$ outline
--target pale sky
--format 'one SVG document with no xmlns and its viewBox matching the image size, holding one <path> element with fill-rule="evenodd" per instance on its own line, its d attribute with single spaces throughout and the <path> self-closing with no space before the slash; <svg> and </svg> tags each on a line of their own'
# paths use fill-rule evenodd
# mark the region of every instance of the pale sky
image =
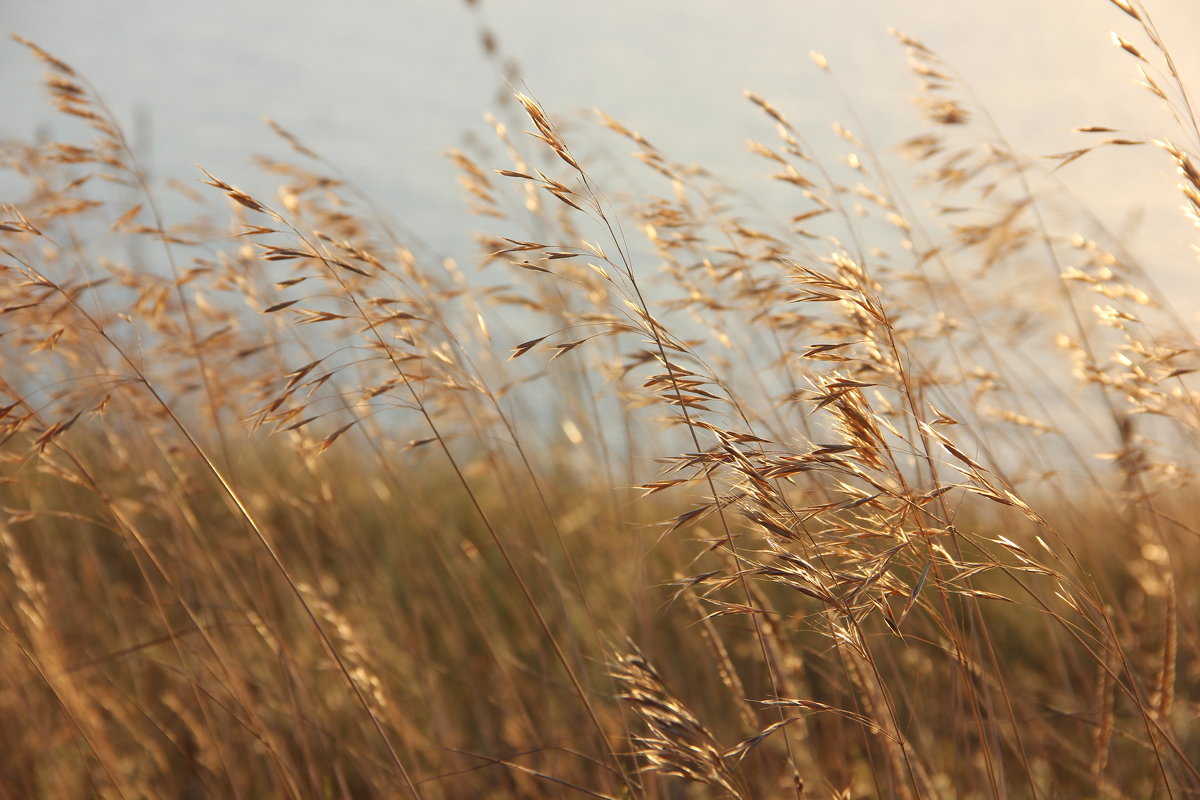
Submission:
<svg viewBox="0 0 1200 800">
<path fill-rule="evenodd" d="M 470 230 L 450 166 L 438 155 L 470 132 L 486 137 L 482 118 L 502 83 L 479 49 L 478 24 L 491 27 L 504 53 L 519 60 L 526 86 L 551 112 L 564 115 L 599 106 L 683 161 L 702 162 L 752 189 L 767 170 L 744 149 L 747 136 L 769 138 L 771 129 L 741 95 L 746 88 L 765 95 L 816 138 L 827 137 L 832 120 L 850 124 L 844 106 L 806 56 L 811 49 L 825 53 L 876 147 L 884 151 L 921 128 L 909 101 L 914 86 L 901 49 L 885 31 L 891 25 L 924 41 L 967 79 L 1019 151 L 1036 155 L 1069 150 L 1088 142 L 1071 127 L 1098 124 L 1178 137 L 1169 117 L 1135 82 L 1136 61 L 1110 43 L 1113 29 L 1143 45 L 1135 22 L 1105 0 L 911 0 L 745 0 L 606 0 L 481 0 L 475 13 L 459 0 L 345 0 L 335 10 L 325 0 L 208 0 L 201 4 L 150 0 L 47 0 L 8 7 L 0 31 L 28 36 L 85 74 L 132 129 L 139 116 L 150 121 L 153 162 L 158 173 L 191 180 L 198 163 L 242 186 L 255 186 L 251 152 L 284 153 L 258 119 L 271 115 L 341 167 L 387 208 L 445 249 L 457 248 Z M 1173 275 L 1191 274 L 1188 242 L 1200 240 L 1181 222 L 1170 164 L 1155 154 L 1122 151 L 1068 168 L 1062 175 L 1114 226 L 1143 210 L 1147 219 L 1132 243 L 1137 253 L 1167 265 Z M 39 92 L 41 69 L 17 44 L 0 42 L 0 135 L 28 137 L 40 126 L 61 126 Z M 1200 88 L 1200 53 L 1191 45 L 1200 29 L 1200 4 L 1192 0 L 1160 0 L 1149 5 L 1185 76 Z"/>
</svg>

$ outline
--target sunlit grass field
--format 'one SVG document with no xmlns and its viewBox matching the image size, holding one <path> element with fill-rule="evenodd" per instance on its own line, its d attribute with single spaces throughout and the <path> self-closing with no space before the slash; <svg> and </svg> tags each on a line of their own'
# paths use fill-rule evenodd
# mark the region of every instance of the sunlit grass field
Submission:
<svg viewBox="0 0 1200 800">
<path fill-rule="evenodd" d="M 1200 411 L 1192 297 L 1090 219 L 1044 191 L 1056 170 L 1088 170 L 1114 147 L 1144 147 L 1176 168 L 1182 213 L 1200 220 L 1200 131 L 1183 81 L 1142 5 L 1115 0 L 1128 24 L 1115 43 L 1165 111 L 1145 135 L 1080 124 L 1080 149 L 1046 158 L 1015 153 L 948 66 L 915 38 L 896 34 L 917 84 L 914 128 L 891 142 L 837 125 L 840 149 L 819 153 L 786 108 L 750 93 L 745 113 L 760 117 L 763 175 L 794 192 L 791 204 L 770 208 L 601 113 L 583 127 L 521 93 L 496 112 L 481 152 L 451 152 L 477 232 L 473 263 L 444 257 L 384 214 L 294 132 L 270 123 L 293 158 L 259 158 L 279 191 L 252 197 L 233 176 L 199 172 L 191 183 L 151 181 L 98 88 L 63 60 L 21 39 L 75 138 L 0 142 L 4 184 L 0 248 L 0 798 L 1180 798 L 1200 796 L 1200 612 L 1196 469 Z M 587 153 L 632 151 L 627 172 L 591 164 Z M 869 141 L 906 154 L 902 174 Z M 817 79 L 832 68 L 814 52 Z"/>
</svg>

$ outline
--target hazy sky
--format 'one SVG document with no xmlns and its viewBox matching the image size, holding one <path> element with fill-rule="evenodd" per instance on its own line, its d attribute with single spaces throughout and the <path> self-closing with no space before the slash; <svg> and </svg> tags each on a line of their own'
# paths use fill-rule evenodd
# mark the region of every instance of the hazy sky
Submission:
<svg viewBox="0 0 1200 800">
<path fill-rule="evenodd" d="M 751 187 L 766 169 L 744 150 L 747 136 L 770 138 L 771 129 L 741 95 L 748 88 L 766 96 L 806 129 L 826 136 L 834 119 L 850 124 L 842 102 L 806 56 L 811 49 L 825 54 L 878 149 L 921 130 L 909 100 L 914 84 L 901 49 L 885 31 L 892 25 L 926 42 L 965 77 L 1021 152 L 1043 155 L 1082 146 L 1083 138 L 1069 129 L 1086 124 L 1129 125 L 1137 132 L 1174 135 L 1170 118 L 1135 84 L 1137 62 L 1110 43 L 1112 29 L 1142 43 L 1134 22 L 1105 0 L 1006 0 L 1002 3 L 958 0 L 687 0 L 579 2 L 575 0 L 480 0 L 474 11 L 458 0 L 345 0 L 335 6 L 323 0 L 166 2 L 162 0 L 45 0 L 8 5 L 0 30 L 33 39 L 89 77 L 123 120 L 148 119 L 156 171 L 190 180 L 198 163 L 238 184 L 254 186 L 251 152 L 284 152 L 258 119 L 272 116 L 340 166 L 395 214 L 449 248 L 469 229 L 451 167 L 438 155 L 470 132 L 487 135 L 481 120 L 503 83 L 479 48 L 480 25 L 490 27 L 505 54 L 518 60 L 528 89 L 552 112 L 567 114 L 598 105 L 682 160 L 705 163 Z M 1167 160 L 1123 151 L 1064 173 L 1113 225 L 1144 208 L 1149 220 L 1134 241 L 1140 253 L 1191 269 Z M 37 85 L 42 71 L 18 45 L 0 41 L 0 135 L 25 137 L 56 120 Z M 1191 44 L 1200 28 L 1200 4 L 1193 0 L 1162 0 L 1149 4 L 1184 73 L 1200 87 L 1200 55 Z"/>
</svg>

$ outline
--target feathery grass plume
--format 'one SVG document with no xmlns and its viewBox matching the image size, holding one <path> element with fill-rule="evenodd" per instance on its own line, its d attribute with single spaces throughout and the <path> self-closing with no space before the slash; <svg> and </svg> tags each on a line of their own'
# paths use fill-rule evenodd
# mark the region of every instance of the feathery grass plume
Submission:
<svg viewBox="0 0 1200 800">
<path fill-rule="evenodd" d="M 658 674 L 632 642 L 628 642 L 624 653 L 615 655 L 609 668 L 621 687 L 620 697 L 637 715 L 647 730 L 635 737 L 636 756 L 644 762 L 644 770 L 706 784 L 733 798 L 747 797 L 726 765 L 723 753 L 711 734 L 679 700 L 673 696 Z"/>
</svg>

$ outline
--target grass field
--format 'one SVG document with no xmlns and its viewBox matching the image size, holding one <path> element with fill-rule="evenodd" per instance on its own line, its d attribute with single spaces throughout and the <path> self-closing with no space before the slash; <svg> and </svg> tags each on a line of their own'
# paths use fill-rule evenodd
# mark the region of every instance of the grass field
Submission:
<svg viewBox="0 0 1200 800">
<path fill-rule="evenodd" d="M 77 140 L 1 143 L 6 185 L 21 187 L 0 215 L 0 798 L 114 798 L 1180 798 L 1200 796 L 1200 609 L 1196 466 L 1200 422 L 1192 287 L 1159 289 L 1164 273 L 1131 258 L 1117 239 L 1036 189 L 1051 169 L 1087 170 L 1111 148 L 1143 146 L 1177 168 L 1183 213 L 1200 220 L 1200 132 L 1182 79 L 1142 5 L 1112 0 L 1127 16 L 1117 46 L 1169 112 L 1151 135 L 1084 127 L 1081 149 L 1048 160 L 1016 154 L 937 55 L 903 34 L 926 126 L 900 143 L 921 179 L 901 178 L 858 134 L 840 127 L 842 152 L 817 154 L 784 108 L 750 94 L 746 113 L 761 115 L 763 172 L 795 191 L 792 206 L 769 209 L 606 116 L 565 133 L 555 113 L 522 93 L 496 115 L 488 154 L 451 152 L 478 227 L 478 263 L 457 264 L 408 237 L 292 132 L 273 126 L 296 161 L 261 160 L 280 188 L 272 198 L 244 194 L 233 176 L 204 174 L 192 185 L 152 183 L 98 89 L 57 56 L 21 41 L 45 66 L 50 97 L 79 126 Z M 632 150 L 644 191 L 635 194 L 584 157 L 599 141 Z M 176 195 L 196 198 L 196 219 L 164 219 Z"/>
</svg>

